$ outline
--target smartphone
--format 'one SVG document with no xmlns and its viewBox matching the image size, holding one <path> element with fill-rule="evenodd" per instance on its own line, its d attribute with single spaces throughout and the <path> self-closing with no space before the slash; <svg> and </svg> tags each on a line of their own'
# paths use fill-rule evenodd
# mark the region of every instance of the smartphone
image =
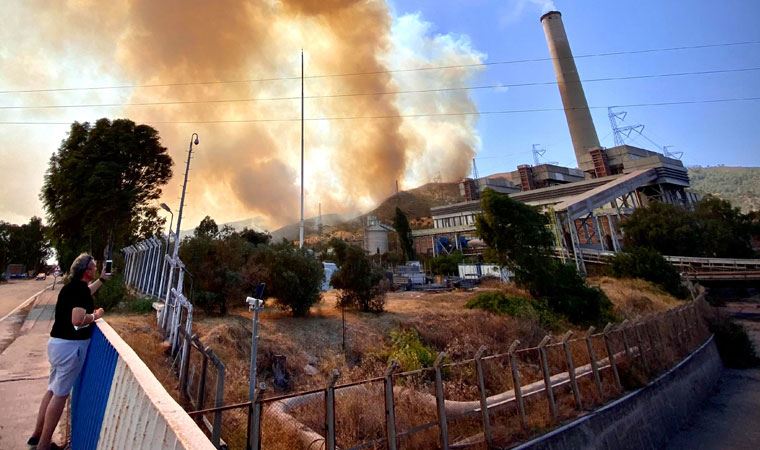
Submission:
<svg viewBox="0 0 760 450">
<path fill-rule="evenodd" d="M 105 273 L 110 275 L 112 272 L 112 267 L 113 261 L 111 260 L 106 260 L 105 263 L 104 271 Z"/>
</svg>

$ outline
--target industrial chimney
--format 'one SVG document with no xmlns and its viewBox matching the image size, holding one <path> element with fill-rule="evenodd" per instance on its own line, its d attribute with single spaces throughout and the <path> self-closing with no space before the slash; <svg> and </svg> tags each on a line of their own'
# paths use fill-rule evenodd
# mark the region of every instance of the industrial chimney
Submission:
<svg viewBox="0 0 760 450">
<path fill-rule="evenodd" d="M 559 11 L 551 11 L 541 16 L 541 20 L 552 60 L 565 113 L 578 165 L 584 171 L 593 171 L 593 163 L 591 159 L 590 150 L 601 147 L 598 139 L 578 73 Z"/>
</svg>

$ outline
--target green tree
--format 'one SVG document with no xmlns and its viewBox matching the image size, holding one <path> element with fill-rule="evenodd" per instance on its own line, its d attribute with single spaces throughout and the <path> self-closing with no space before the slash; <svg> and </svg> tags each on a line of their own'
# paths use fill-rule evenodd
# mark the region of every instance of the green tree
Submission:
<svg viewBox="0 0 760 450">
<path fill-rule="evenodd" d="M 370 312 L 382 312 L 385 301 L 385 294 L 380 283 L 383 278 L 383 272 L 373 266 L 362 248 L 350 245 L 339 239 L 334 239 L 330 241 L 337 258 L 338 271 L 333 274 L 331 281 L 333 287 L 341 290 L 338 300 L 338 306 L 353 306 L 361 311 Z"/>
<path fill-rule="evenodd" d="M 431 272 L 436 275 L 453 275 L 458 274 L 458 265 L 463 262 L 464 256 L 461 251 L 456 251 L 449 254 L 443 254 L 433 257 L 429 261 Z"/>
<path fill-rule="evenodd" d="M 275 297 L 281 306 L 290 310 L 294 316 L 299 317 L 307 316 L 312 305 L 320 301 L 321 297 L 320 290 L 324 274 L 323 265 L 310 253 L 305 249 L 298 249 L 287 241 L 272 245 L 258 245 L 252 257 L 251 263 L 263 268 L 261 281 L 266 283 L 268 295 Z"/>
<path fill-rule="evenodd" d="M 38 217 L 32 217 L 28 224 L 18 225 L 0 222 L 0 270 L 4 271 L 7 265 L 11 263 L 23 264 L 28 271 L 42 272 L 45 268 L 47 259 L 51 254 L 51 250 L 46 227 L 42 224 L 42 220 Z"/>
<path fill-rule="evenodd" d="M 631 215 L 620 224 L 624 234 L 625 247 L 648 247 L 667 255 L 690 256 L 698 256 L 701 238 L 701 234 L 692 214 L 685 209 L 674 205 L 654 201 L 645 207 L 637 208 Z"/>
<path fill-rule="evenodd" d="M 694 212 L 694 216 L 703 237 L 700 247 L 704 256 L 740 258 L 751 258 L 755 255 L 750 242 L 754 227 L 752 214 L 743 214 L 739 208 L 733 208 L 730 202 L 711 196 L 707 196 L 697 203 Z"/>
<path fill-rule="evenodd" d="M 219 229 L 217 224 L 211 217 L 207 215 L 194 230 L 194 237 L 216 238 L 219 233 Z"/>
<path fill-rule="evenodd" d="M 697 203 L 693 211 L 674 205 L 657 202 L 652 202 L 646 207 L 636 209 L 621 225 L 625 235 L 625 247 L 645 247 L 654 249 L 664 255 L 707 257 L 731 257 L 735 258 L 752 257 L 754 253 L 751 247 L 751 235 L 757 231 L 750 214 L 742 214 L 738 208 L 733 208 L 729 202 L 708 195 Z"/>
<path fill-rule="evenodd" d="M 611 301 L 597 288 L 589 287 L 573 266 L 564 264 L 551 256 L 552 236 L 547 227 L 548 219 L 534 208 L 512 199 L 508 196 L 486 189 L 481 197 L 482 214 L 477 217 L 476 222 L 477 230 L 483 239 L 493 250 L 500 264 L 507 266 L 515 275 L 515 283 L 528 289 L 535 298 L 545 300 L 551 310 L 568 318 L 571 322 L 579 324 L 597 323 L 609 319 L 611 312 Z"/>
<path fill-rule="evenodd" d="M 530 284 L 546 271 L 548 261 L 552 261 L 550 250 L 553 243 L 552 236 L 547 227 L 548 219 L 534 208 L 490 189 L 485 189 L 481 197 L 482 214 L 476 218 L 476 227 L 479 234 L 494 251 L 499 264 L 506 267 L 515 274 L 516 282 L 523 284 Z"/>
<path fill-rule="evenodd" d="M 139 238 L 144 238 L 158 231 L 164 222 L 157 214 L 157 207 L 152 206 L 161 195 L 161 188 L 172 175 L 172 160 L 162 145 L 157 131 L 150 126 L 137 124 L 127 119 L 110 120 L 103 118 L 94 124 L 76 122 L 72 124 L 69 133 L 51 159 L 45 177 L 41 195 L 50 228 L 53 246 L 58 250 L 59 263 L 65 268 L 79 252 L 86 250 L 100 256 L 110 241 L 118 248 Z"/>
<path fill-rule="evenodd" d="M 398 207 L 396 206 L 393 226 L 396 231 L 405 260 L 414 260 L 415 258 L 412 234 L 408 219 L 405 213 Z"/>
<path fill-rule="evenodd" d="M 613 258 L 611 267 L 613 275 L 620 278 L 641 278 L 652 282 L 658 285 L 667 292 L 679 298 L 686 298 L 688 292 L 682 284 L 678 271 L 656 250 L 645 247 L 633 247 L 617 254 Z"/>
<path fill-rule="evenodd" d="M 240 236 L 248 242 L 253 245 L 267 244 L 270 243 L 272 236 L 267 232 L 259 232 L 253 229 L 245 228 L 239 232 Z"/>
</svg>

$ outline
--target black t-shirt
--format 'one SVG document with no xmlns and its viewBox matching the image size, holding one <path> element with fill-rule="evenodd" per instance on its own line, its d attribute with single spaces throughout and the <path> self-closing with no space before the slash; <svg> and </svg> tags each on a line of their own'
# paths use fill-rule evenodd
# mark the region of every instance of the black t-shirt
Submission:
<svg viewBox="0 0 760 450">
<path fill-rule="evenodd" d="M 92 332 L 92 325 L 75 330 L 71 320 L 73 308 L 78 307 L 85 309 L 87 314 L 94 312 L 94 301 L 87 283 L 81 280 L 76 280 L 64 285 L 58 296 L 55 311 L 55 319 L 50 334 L 53 337 L 69 340 L 81 340 L 90 339 Z"/>
</svg>

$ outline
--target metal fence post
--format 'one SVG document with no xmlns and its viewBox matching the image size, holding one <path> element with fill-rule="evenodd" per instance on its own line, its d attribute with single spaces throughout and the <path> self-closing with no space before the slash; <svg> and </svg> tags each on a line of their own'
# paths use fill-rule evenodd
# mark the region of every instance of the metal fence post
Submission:
<svg viewBox="0 0 760 450">
<path fill-rule="evenodd" d="M 441 365 L 445 356 L 445 352 L 440 352 L 437 357 L 434 364 L 435 374 L 435 387 L 436 395 L 437 413 L 439 425 L 439 430 L 440 448 L 444 450 L 449 450 L 447 420 L 445 406 L 445 398 L 443 390 L 442 374 Z"/>
<path fill-rule="evenodd" d="M 397 440 L 395 416 L 395 408 L 393 388 L 393 382 L 392 375 L 398 367 L 398 364 L 394 359 L 386 370 L 384 379 L 385 407 L 385 415 L 387 442 L 387 446 L 388 450 L 397 450 Z"/>
<path fill-rule="evenodd" d="M 209 350 L 209 355 L 217 370 L 217 381 L 215 401 L 215 407 L 219 408 L 223 406 L 224 398 L 225 366 L 212 350 Z M 219 448 L 220 437 L 221 439 L 222 411 L 218 410 L 214 414 L 214 419 L 212 431 L 212 443 Z"/>
<path fill-rule="evenodd" d="M 593 334 L 596 327 L 590 326 L 587 332 L 586 338 L 585 338 L 590 361 L 591 368 L 593 373 L 595 383 L 601 400 L 605 399 L 604 398 L 598 367 L 596 360 L 595 352 L 593 348 L 592 339 Z"/>
<path fill-rule="evenodd" d="M 626 331 L 629 326 L 629 322 L 627 318 L 624 321 L 620 323 L 619 327 L 622 337 L 627 362 L 632 365 L 632 357 L 629 343 Z"/>
<path fill-rule="evenodd" d="M 551 378 L 545 346 L 550 342 L 552 336 L 546 335 L 539 344 L 538 347 L 545 388 L 550 410 L 552 417 L 555 422 L 558 420 L 558 414 L 553 392 Z"/>
<path fill-rule="evenodd" d="M 582 401 L 576 377 L 574 363 L 571 351 L 570 352 L 569 339 L 573 336 L 573 331 L 567 331 L 562 340 L 562 344 L 566 359 L 569 377 L 577 408 L 581 411 L 583 408 Z"/>
<path fill-rule="evenodd" d="M 480 398 L 481 412 L 486 442 L 489 448 L 492 446 L 492 435 L 491 430 L 490 417 L 487 402 L 487 396 L 485 386 L 482 359 L 483 354 L 486 350 L 486 346 L 481 346 L 475 356 L 475 362 L 478 381 L 478 387 Z"/>
<path fill-rule="evenodd" d="M 513 383 L 513 389 L 517 403 L 518 412 L 520 417 L 520 422 L 523 429 L 527 429 L 527 421 L 521 387 L 521 381 L 515 353 L 516 349 L 520 345 L 520 340 L 515 340 L 510 346 L 508 350 L 508 355 Z"/>
<path fill-rule="evenodd" d="M 335 421 L 335 384 L 340 374 L 336 368 L 332 373 L 331 377 L 325 390 L 325 419 L 326 441 L 326 450 L 336 450 Z"/>
<path fill-rule="evenodd" d="M 647 362 L 647 357 L 644 351 L 644 342 L 641 336 L 641 332 L 642 324 L 641 322 L 637 322 L 634 326 L 634 330 L 638 348 L 639 358 L 645 371 L 648 375 L 649 369 Z"/>
<path fill-rule="evenodd" d="M 248 441 L 249 449 L 254 450 L 261 450 L 261 422 L 263 415 L 263 406 L 262 401 L 264 388 L 262 388 L 257 390 L 254 399 L 249 407 L 249 421 L 248 434 L 249 432 Z"/>
<path fill-rule="evenodd" d="M 608 355 L 610 365 L 612 369 L 617 386 L 622 392 L 622 385 L 616 365 L 614 351 L 611 345 L 609 333 L 613 327 L 612 323 L 608 323 L 605 327 L 603 331 L 603 337 L 605 345 Z"/>
</svg>

